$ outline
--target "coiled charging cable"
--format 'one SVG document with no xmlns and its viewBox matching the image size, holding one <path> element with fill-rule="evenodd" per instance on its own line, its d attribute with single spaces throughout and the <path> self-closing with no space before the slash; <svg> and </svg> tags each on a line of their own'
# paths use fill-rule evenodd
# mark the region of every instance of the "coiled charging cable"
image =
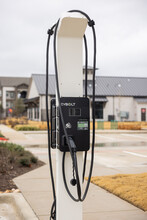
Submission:
<svg viewBox="0 0 147 220">
<path fill-rule="evenodd" d="M 90 19 L 90 17 L 85 13 L 79 10 L 72 10 L 68 12 L 74 13 L 73 12 L 79 13 L 83 15 L 87 18 L 88 22 L 88 24 L 92 29 L 94 45 L 93 60 L 93 91 L 92 96 L 93 94 L 92 103 L 92 108 L 93 126 L 92 139 L 91 160 L 89 174 L 86 187 L 83 196 L 81 196 L 81 188 L 78 170 L 78 166 L 76 154 L 76 147 L 72 139 L 68 137 L 68 135 L 66 129 L 60 101 L 60 95 L 58 77 L 57 59 L 56 52 L 56 41 L 57 31 L 60 19 L 59 21 L 48 30 L 48 38 L 47 42 L 46 59 L 46 114 L 47 118 L 48 134 L 48 145 L 49 163 L 50 169 L 53 194 L 54 201 L 52 205 L 50 219 L 56 219 L 56 197 L 54 180 L 52 164 L 51 150 L 50 129 L 49 124 L 48 103 L 48 80 L 49 52 L 50 37 L 54 34 L 54 55 L 55 69 L 56 83 L 57 93 L 58 105 L 62 124 L 67 143 L 71 157 L 73 165 L 73 170 L 75 171 L 76 177 L 77 192 L 78 198 L 75 198 L 71 193 L 68 187 L 66 180 L 64 165 L 65 165 L 65 157 L 66 153 L 64 151 L 63 156 L 62 165 L 63 179 L 65 186 L 67 192 L 71 198 L 72 199 L 77 202 L 79 201 L 83 201 L 86 197 L 90 183 L 90 181 L 92 173 L 94 158 L 94 154 L 95 134 L 95 81 L 96 59 L 96 37 L 94 25 L 95 25 L 94 21 Z M 85 54 L 85 97 L 87 97 L 87 78 L 88 58 L 88 54 L 86 37 L 84 34 Z M 84 179 L 86 166 L 87 150 L 85 153 L 83 171 L 83 181 Z"/>
</svg>

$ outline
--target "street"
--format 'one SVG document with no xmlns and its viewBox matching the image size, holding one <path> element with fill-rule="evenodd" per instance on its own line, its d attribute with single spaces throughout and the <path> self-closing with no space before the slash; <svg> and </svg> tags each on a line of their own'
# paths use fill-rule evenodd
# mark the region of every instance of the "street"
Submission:
<svg viewBox="0 0 147 220">
<path fill-rule="evenodd" d="M 95 168 L 92 175 L 108 175 L 120 173 L 140 173 L 147 172 L 147 134 L 141 133 L 119 133 L 111 134 L 101 133 L 99 134 L 97 130 L 96 135 L 96 141 L 94 167 L 97 165 L 104 167 L 103 168 L 102 170 L 101 168 L 99 173 L 95 172 Z M 45 148 L 34 148 L 32 147 L 28 149 L 37 156 L 37 157 L 46 162 L 48 162 L 48 155 L 47 144 Z M 41 135 L 36 135 L 36 138 L 43 139 L 45 138 L 46 134 L 39 134 Z M 56 152 L 55 150 L 52 150 L 52 154 L 55 156 Z M 90 150 L 88 153 L 88 160 L 90 160 Z M 35 137 L 35 134 L 33 134 L 33 137 Z"/>
</svg>

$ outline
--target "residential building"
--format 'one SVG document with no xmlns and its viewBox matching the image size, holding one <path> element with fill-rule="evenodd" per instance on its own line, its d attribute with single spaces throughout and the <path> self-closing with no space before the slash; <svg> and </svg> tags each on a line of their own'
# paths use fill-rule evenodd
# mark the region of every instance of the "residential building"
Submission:
<svg viewBox="0 0 147 220">
<path fill-rule="evenodd" d="M 95 81 L 96 96 L 95 99 L 95 114 L 96 120 L 101 121 L 109 121 L 113 120 L 120 121 L 147 121 L 147 78 L 131 77 L 118 77 L 100 76 L 96 76 Z M 27 114 L 29 119 L 42 121 L 46 120 L 46 103 L 45 99 L 46 81 L 46 76 L 42 74 L 33 74 L 31 78 L 31 82 L 29 88 L 27 98 L 25 102 L 28 104 L 27 110 Z M 48 88 L 49 92 L 48 94 L 49 106 L 50 110 L 50 100 L 55 97 L 55 75 L 49 75 L 49 84 Z M 88 95 L 91 101 L 91 107 L 92 105 L 92 69 L 89 68 L 88 85 Z M 83 95 L 84 93 L 85 81 L 83 78 Z"/>
<path fill-rule="evenodd" d="M 14 104 L 17 98 L 20 98 L 25 99 L 27 94 L 28 86 L 29 88 L 30 78 L 22 77 L 0 77 L 0 103 L 3 109 L 3 117 L 11 116 L 14 108 Z"/>
</svg>

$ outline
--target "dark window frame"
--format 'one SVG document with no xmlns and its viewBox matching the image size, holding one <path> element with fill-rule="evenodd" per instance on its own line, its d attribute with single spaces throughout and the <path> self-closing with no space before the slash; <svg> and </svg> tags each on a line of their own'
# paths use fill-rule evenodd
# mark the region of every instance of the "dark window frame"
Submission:
<svg viewBox="0 0 147 220">
<path fill-rule="evenodd" d="M 146 108 L 141 108 L 141 121 L 146 121 Z"/>
<path fill-rule="evenodd" d="M 95 102 L 95 119 L 103 119 L 104 115 L 104 103 L 102 102 Z"/>
</svg>

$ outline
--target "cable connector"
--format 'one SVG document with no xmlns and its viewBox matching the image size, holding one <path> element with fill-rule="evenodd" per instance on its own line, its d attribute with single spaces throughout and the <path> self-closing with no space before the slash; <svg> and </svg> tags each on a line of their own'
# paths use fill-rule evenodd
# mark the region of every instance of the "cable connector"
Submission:
<svg viewBox="0 0 147 220">
<path fill-rule="evenodd" d="M 94 20 L 90 20 L 88 23 L 89 26 L 91 27 L 95 25 L 95 24 Z"/>
<path fill-rule="evenodd" d="M 72 138 L 70 137 L 69 136 L 69 140 L 71 147 L 72 151 L 75 152 L 76 152 L 76 146 Z"/>
<path fill-rule="evenodd" d="M 49 35 L 53 35 L 53 33 L 54 33 L 52 29 L 48 29 L 47 34 Z"/>
</svg>

